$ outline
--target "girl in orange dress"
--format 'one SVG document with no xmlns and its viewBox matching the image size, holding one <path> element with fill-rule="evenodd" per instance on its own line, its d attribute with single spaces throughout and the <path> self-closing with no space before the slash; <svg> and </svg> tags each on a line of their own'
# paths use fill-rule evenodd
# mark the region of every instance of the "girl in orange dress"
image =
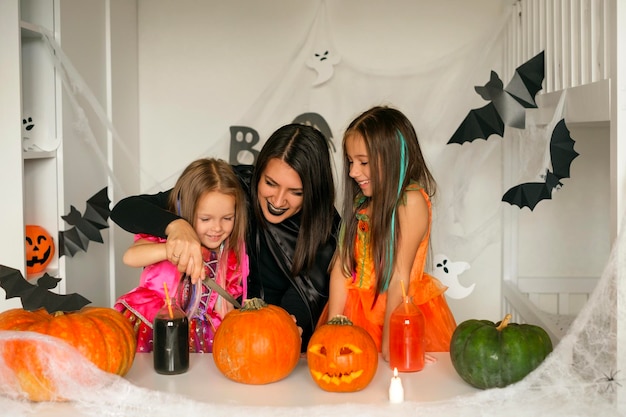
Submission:
<svg viewBox="0 0 626 417">
<path fill-rule="evenodd" d="M 325 319 L 340 314 L 347 316 L 353 323 L 366 329 L 372 336 L 385 360 L 389 360 L 389 322 L 392 311 L 402 302 L 404 284 L 415 304 L 419 306 L 425 318 L 426 352 L 449 351 L 450 338 L 457 325 L 444 297 L 445 287 L 435 278 L 424 272 L 428 250 L 432 215 L 430 198 L 435 192 L 435 182 L 424 161 L 415 131 L 409 120 L 400 111 L 387 107 L 375 107 L 358 116 L 348 127 L 343 139 L 345 184 L 344 210 L 339 246 L 332 264 L 329 302 Z"/>
</svg>

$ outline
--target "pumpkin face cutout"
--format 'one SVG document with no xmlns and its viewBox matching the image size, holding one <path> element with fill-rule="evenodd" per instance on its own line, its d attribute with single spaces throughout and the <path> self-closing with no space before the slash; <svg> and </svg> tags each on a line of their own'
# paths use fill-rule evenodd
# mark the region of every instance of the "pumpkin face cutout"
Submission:
<svg viewBox="0 0 626 417">
<path fill-rule="evenodd" d="M 43 227 L 36 225 L 26 225 L 25 242 L 26 240 L 26 270 L 27 274 L 35 274 L 44 271 L 53 258 L 55 251 L 54 242 L 51 236 Z"/>
<path fill-rule="evenodd" d="M 334 392 L 353 392 L 361 390 L 369 384 L 377 371 L 378 363 L 378 353 L 375 343 L 369 333 L 359 326 L 354 326 L 351 321 L 344 316 L 336 316 L 327 323 L 317 328 L 310 340 L 307 350 L 307 360 L 310 373 L 317 385 L 325 391 Z"/>
</svg>

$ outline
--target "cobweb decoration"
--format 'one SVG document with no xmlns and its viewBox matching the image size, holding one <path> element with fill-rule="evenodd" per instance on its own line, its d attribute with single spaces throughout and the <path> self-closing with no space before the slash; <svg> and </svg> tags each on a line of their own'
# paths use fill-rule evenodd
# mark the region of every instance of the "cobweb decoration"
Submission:
<svg viewBox="0 0 626 417">
<path fill-rule="evenodd" d="M 568 332 L 542 364 L 522 381 L 501 389 L 492 389 L 437 402 L 407 402 L 393 407 L 393 416 L 430 416 L 434 415 L 454 417 L 476 416 L 493 417 L 508 415 L 519 417 L 566 416 L 597 416 L 610 417 L 620 415 L 616 396 L 626 382 L 622 370 L 617 367 L 617 324 L 626 322 L 624 305 L 618 306 L 618 292 L 617 277 L 626 273 L 626 267 L 622 249 L 626 238 L 623 232 L 614 244 L 611 256 L 597 285 L 586 305 L 573 322 Z M 0 333 L 0 393 L 0 407 L 6 416 L 30 416 L 65 406 L 70 414 L 75 415 L 79 412 L 86 416 L 142 417 L 146 416 L 199 415 L 210 410 L 211 417 L 240 415 L 251 413 L 258 417 L 349 415 L 379 417 L 388 416 L 392 410 L 388 404 L 338 404 L 307 407 L 251 407 L 201 402 L 182 396 L 150 390 L 136 386 L 123 378 L 99 370 L 63 341 L 37 333 L 4 331 Z M 68 400 L 72 404 L 44 403 L 31 403 L 19 399 L 23 394 L 18 383 L 19 373 L 13 372 L 5 361 L 6 349 L 16 340 L 32 341 L 37 347 L 32 355 L 40 362 L 45 374 L 55 387 L 57 396 Z M 52 348 L 59 352 L 64 361 L 53 361 L 49 352 Z M 624 300 L 624 286 L 619 286 L 619 299 Z"/>
</svg>

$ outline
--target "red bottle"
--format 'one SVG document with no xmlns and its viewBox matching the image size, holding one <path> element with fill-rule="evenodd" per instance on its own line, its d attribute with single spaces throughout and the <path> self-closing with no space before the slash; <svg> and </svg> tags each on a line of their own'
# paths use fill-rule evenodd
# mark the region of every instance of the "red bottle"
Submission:
<svg viewBox="0 0 626 417">
<path fill-rule="evenodd" d="M 404 301 L 393 311 L 390 320 L 390 329 L 389 333 L 390 341 L 390 368 L 397 368 L 399 372 L 413 372 L 422 370 L 425 364 L 425 349 L 424 330 L 425 324 L 424 317 L 419 307 L 415 305 L 410 297 L 404 297 Z"/>
</svg>

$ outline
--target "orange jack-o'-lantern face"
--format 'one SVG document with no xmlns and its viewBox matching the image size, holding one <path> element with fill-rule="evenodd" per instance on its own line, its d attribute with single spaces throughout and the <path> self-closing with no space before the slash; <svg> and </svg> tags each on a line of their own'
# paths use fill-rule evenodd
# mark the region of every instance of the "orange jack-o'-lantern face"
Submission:
<svg viewBox="0 0 626 417">
<path fill-rule="evenodd" d="M 48 232 L 40 226 L 36 225 L 26 225 L 26 235 L 25 239 L 26 243 L 26 268 L 27 274 L 33 274 L 43 272 L 54 256 L 54 241 Z"/>
<path fill-rule="evenodd" d="M 363 328 L 353 325 L 345 316 L 336 316 L 327 323 L 317 328 L 310 340 L 307 350 L 307 360 L 310 373 L 317 385 L 324 390 L 332 392 L 354 392 L 365 388 L 372 380 L 377 370 L 378 362 L 378 353 L 375 343 L 370 335 Z"/>
</svg>

